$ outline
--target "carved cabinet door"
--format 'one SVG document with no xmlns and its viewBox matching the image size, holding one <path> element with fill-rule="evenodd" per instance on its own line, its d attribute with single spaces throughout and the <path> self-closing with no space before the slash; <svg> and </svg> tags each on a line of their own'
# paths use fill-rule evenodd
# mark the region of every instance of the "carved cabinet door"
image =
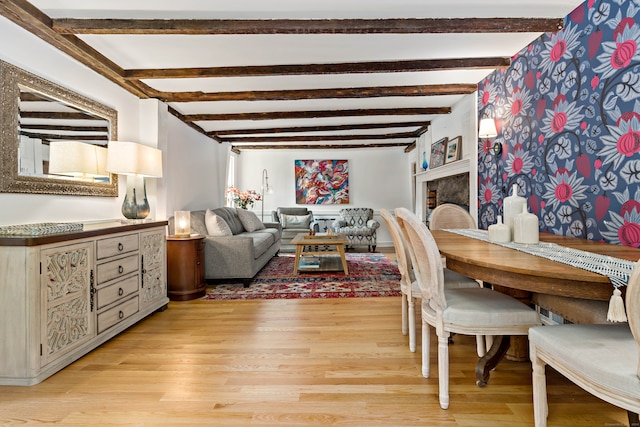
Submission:
<svg viewBox="0 0 640 427">
<path fill-rule="evenodd" d="M 41 362 L 43 366 L 91 340 L 95 337 L 95 310 L 93 298 L 93 242 L 80 243 L 43 249 L 40 256 L 41 268 L 40 280 L 41 286 L 41 298 L 43 309 L 41 344 Z"/>
<path fill-rule="evenodd" d="M 140 234 L 140 256 L 141 268 L 140 301 L 141 309 L 150 303 L 160 298 L 165 298 L 167 295 L 166 272 L 166 239 L 164 230 L 156 230 L 148 232 L 144 232 Z"/>
</svg>

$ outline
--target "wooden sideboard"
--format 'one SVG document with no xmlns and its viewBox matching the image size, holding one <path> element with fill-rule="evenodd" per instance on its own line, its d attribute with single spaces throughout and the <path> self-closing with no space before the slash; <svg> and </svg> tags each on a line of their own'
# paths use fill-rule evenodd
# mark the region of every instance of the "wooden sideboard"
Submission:
<svg viewBox="0 0 640 427">
<path fill-rule="evenodd" d="M 135 224 L 124 224 L 117 222 L 85 224 L 82 231 L 78 231 L 31 237 L 0 237 L 0 385 L 33 385 L 42 381 L 155 311 L 165 309 L 168 304 L 166 278 L 166 221 L 154 221 Z"/>
</svg>

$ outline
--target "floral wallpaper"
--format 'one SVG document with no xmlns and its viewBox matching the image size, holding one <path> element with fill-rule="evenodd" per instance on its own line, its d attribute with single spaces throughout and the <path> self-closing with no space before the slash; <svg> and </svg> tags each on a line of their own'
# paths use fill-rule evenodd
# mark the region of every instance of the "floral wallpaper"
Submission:
<svg viewBox="0 0 640 427">
<path fill-rule="evenodd" d="M 508 68 L 494 72 L 479 84 L 479 118 L 494 117 L 498 131 L 496 139 L 480 141 L 478 162 L 479 220 L 481 227 L 485 228 L 496 222 L 496 216 L 502 214 L 502 199 L 510 194 L 513 184 L 518 184 L 518 194 L 527 198 L 530 211 L 536 214 L 542 231 L 640 248 L 640 0 L 588 0 L 566 17 L 564 29 L 554 34 L 546 33 L 512 58 L 512 65 Z M 502 144 L 502 152 L 497 156 L 493 150 L 494 141 Z"/>
</svg>

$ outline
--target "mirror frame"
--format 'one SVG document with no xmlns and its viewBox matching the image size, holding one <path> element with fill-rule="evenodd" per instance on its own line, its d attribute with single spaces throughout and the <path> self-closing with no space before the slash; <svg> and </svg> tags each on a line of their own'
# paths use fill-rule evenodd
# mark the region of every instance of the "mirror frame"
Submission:
<svg viewBox="0 0 640 427">
<path fill-rule="evenodd" d="M 72 105 L 109 121 L 110 125 L 109 141 L 117 139 L 117 114 L 116 110 L 74 92 L 6 62 L 0 61 L 0 124 L 0 192 L 19 193 L 118 197 L 118 182 L 116 174 L 111 174 L 110 182 L 85 182 L 77 180 L 58 179 L 50 176 L 43 177 L 20 175 L 18 161 L 19 144 L 18 125 L 20 92 L 19 85 L 26 87 L 47 97 Z"/>
</svg>

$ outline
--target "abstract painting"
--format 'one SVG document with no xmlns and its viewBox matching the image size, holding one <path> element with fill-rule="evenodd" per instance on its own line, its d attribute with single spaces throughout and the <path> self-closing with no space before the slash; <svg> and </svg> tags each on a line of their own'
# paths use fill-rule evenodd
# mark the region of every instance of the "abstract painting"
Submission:
<svg viewBox="0 0 640 427">
<path fill-rule="evenodd" d="M 295 174 L 296 204 L 349 204 L 348 164 L 348 160 L 295 160 L 294 166 Z"/>
</svg>

